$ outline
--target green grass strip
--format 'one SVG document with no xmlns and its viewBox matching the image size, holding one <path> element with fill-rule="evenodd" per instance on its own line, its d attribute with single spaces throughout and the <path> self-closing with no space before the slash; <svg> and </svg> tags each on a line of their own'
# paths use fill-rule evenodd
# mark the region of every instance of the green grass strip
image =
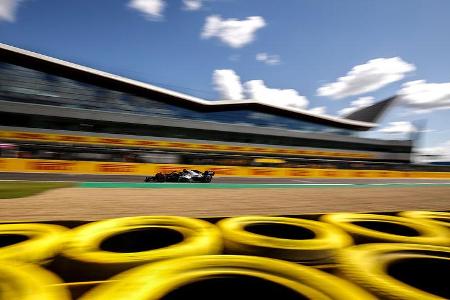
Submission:
<svg viewBox="0 0 450 300">
<path fill-rule="evenodd" d="M 52 189 L 70 187 L 74 186 L 74 183 L 68 182 L 43 182 L 21 181 L 4 181 L 0 183 L 0 199 L 4 199 L 17 198 L 29 196 L 37 194 Z"/>
<path fill-rule="evenodd" d="M 260 184 L 258 183 L 250 184 L 228 183 L 211 183 L 207 184 L 203 183 L 141 183 L 119 182 L 83 182 L 78 184 L 78 187 L 87 188 L 136 188 L 171 189 L 175 188 L 182 189 L 238 189 L 252 188 L 254 189 L 267 188 L 324 188 L 351 187 L 355 188 L 366 187 L 406 187 L 429 186 L 450 186 L 450 183 L 389 183 L 361 184 L 343 183 L 335 184 L 321 183 L 313 184 L 279 183 Z"/>
</svg>

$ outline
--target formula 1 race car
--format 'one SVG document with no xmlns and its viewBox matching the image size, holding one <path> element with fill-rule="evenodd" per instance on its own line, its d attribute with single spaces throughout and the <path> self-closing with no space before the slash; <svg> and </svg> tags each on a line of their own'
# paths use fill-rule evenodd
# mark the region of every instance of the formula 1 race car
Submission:
<svg viewBox="0 0 450 300">
<path fill-rule="evenodd" d="M 144 182 L 178 182 L 191 183 L 195 182 L 204 183 L 210 183 L 215 173 L 216 172 L 208 170 L 203 172 L 196 170 L 189 170 L 185 169 L 182 171 L 175 171 L 168 173 L 161 173 L 163 172 L 158 173 L 154 176 L 150 176 L 145 178 Z"/>
</svg>

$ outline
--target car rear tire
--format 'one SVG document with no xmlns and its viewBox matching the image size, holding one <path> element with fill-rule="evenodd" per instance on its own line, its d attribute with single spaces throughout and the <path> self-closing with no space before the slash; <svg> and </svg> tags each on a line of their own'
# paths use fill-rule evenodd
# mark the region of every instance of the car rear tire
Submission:
<svg viewBox="0 0 450 300">
<path fill-rule="evenodd" d="M 206 175 L 205 177 L 204 175 L 203 182 L 206 183 L 210 183 L 212 180 L 212 176 L 210 175 Z"/>
<path fill-rule="evenodd" d="M 157 173 L 155 176 L 156 181 L 161 183 L 166 181 L 166 176 L 162 173 Z"/>
</svg>

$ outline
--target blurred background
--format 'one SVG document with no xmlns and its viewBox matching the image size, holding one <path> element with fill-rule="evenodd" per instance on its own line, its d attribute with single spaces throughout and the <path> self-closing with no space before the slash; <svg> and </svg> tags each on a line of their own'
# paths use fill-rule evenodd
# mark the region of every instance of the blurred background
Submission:
<svg viewBox="0 0 450 300">
<path fill-rule="evenodd" d="M 10 0 L 0 2 L 0 110 L 0 154 L 2 158 L 196 165 L 239 166 L 278 168 L 321 168 L 332 169 L 449 171 L 448 114 L 450 87 L 448 80 L 448 20 L 443 12 L 448 11 L 448 2 L 435 0 L 435 5 L 424 5 L 422 1 L 380 1 L 376 3 L 356 1 L 338 4 L 333 1 L 289 1 L 280 7 L 257 1 L 182 1 L 171 3 L 162 0 L 140 1 L 109 1 L 65 3 L 58 1 L 25 1 Z"/>
</svg>

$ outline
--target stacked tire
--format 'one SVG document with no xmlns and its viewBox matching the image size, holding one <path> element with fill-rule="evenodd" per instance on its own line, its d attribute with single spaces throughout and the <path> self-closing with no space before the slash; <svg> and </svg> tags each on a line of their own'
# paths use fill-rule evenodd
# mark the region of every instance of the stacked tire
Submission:
<svg viewBox="0 0 450 300">
<path fill-rule="evenodd" d="M 164 261 L 135 268 L 112 278 L 112 283 L 101 285 L 89 292 L 80 299 L 85 300 L 108 300 L 125 299 L 129 300 L 176 299 L 315 299 L 352 299 L 367 300 L 376 298 L 354 284 L 313 268 L 273 259 L 251 256 L 219 255 L 210 255 L 208 256 L 193 256 Z"/>
<path fill-rule="evenodd" d="M 399 214 L 399 215 L 404 217 L 422 220 L 423 221 L 427 221 L 432 223 L 436 225 L 442 226 L 447 228 L 450 229 L 450 213 L 448 212 L 415 211 L 405 211 L 400 213 Z"/>
<path fill-rule="evenodd" d="M 218 222 L 217 226 L 221 229 L 224 241 L 226 253 L 262 256 L 270 257 L 305 264 L 314 265 L 334 263 L 335 257 L 338 250 L 349 246 L 353 244 L 352 238 L 344 231 L 331 225 L 321 222 L 311 220 L 280 217 L 250 216 L 243 216 L 241 217 L 228 218 Z"/>
<path fill-rule="evenodd" d="M 392 244 L 369 244 L 361 245 L 342 250 L 339 260 L 339 267 L 345 277 L 368 290 L 382 299 L 419 299 L 423 300 L 450 299 L 449 279 L 450 275 L 450 248 L 444 247 L 415 244 L 390 243 Z"/>
<path fill-rule="evenodd" d="M 222 252 L 222 240 L 219 230 L 212 224 L 203 220 L 184 217 L 168 216 L 141 216 L 139 217 L 129 217 L 105 220 L 86 224 L 71 230 L 67 237 L 66 243 L 60 257 L 55 264 L 58 272 L 63 274 L 67 280 L 104 280 L 118 273 L 143 264 L 180 257 L 197 255 L 218 254 Z"/>
<path fill-rule="evenodd" d="M 69 291 L 63 287 L 63 282 L 54 274 L 36 265 L 9 260 L 11 261 L 0 261 L 0 300 L 67 300 L 71 299 Z"/>
<path fill-rule="evenodd" d="M 336 213 L 319 216 L 313 220 L 292 217 L 242 216 L 222 219 L 215 224 L 199 219 L 170 216 L 144 216 L 111 219 L 88 223 L 70 230 L 56 225 L 28 223 L 0 224 L 0 300 L 30 299 L 71 299 L 66 286 L 75 286 L 74 281 L 83 281 L 82 286 L 98 285 L 80 297 L 85 300 L 120 299 L 134 300 L 147 299 L 231 299 L 235 298 L 264 299 L 449 299 L 448 282 L 450 275 L 450 245 L 449 212 L 408 211 L 395 214 Z"/>
<path fill-rule="evenodd" d="M 448 287 L 450 274 L 450 232 L 443 219 L 448 218 L 449 213 L 423 212 L 401 212 L 398 216 L 388 215 L 339 213 L 324 215 L 321 220 L 338 227 L 350 234 L 358 245 L 342 249 L 337 257 L 338 270 L 344 277 L 367 290 L 382 299 L 450 299 L 450 295 Z"/>
<path fill-rule="evenodd" d="M 418 219 L 387 215 L 347 213 L 335 213 L 322 216 L 321 220 L 340 228 L 350 234 L 351 234 L 356 243 L 360 244 L 367 243 L 387 242 L 388 243 L 410 243 L 449 246 L 450 244 L 449 233 L 447 229 L 438 225 Z"/>
<path fill-rule="evenodd" d="M 12 223 L 10 224 L 0 224 L 0 260 L 14 260 L 42 264 L 50 260 L 59 253 L 63 246 L 63 240 L 67 231 L 67 228 L 57 225 L 33 223 Z"/>
<path fill-rule="evenodd" d="M 69 300 L 70 296 L 67 290 L 62 286 L 63 282 L 57 276 L 43 268 L 59 253 L 62 247 L 66 231 L 66 228 L 56 225 L 29 223 L 14 223 L 10 224 L 0 224 L 0 300 L 32 300 L 36 299 L 49 300 Z"/>
</svg>

